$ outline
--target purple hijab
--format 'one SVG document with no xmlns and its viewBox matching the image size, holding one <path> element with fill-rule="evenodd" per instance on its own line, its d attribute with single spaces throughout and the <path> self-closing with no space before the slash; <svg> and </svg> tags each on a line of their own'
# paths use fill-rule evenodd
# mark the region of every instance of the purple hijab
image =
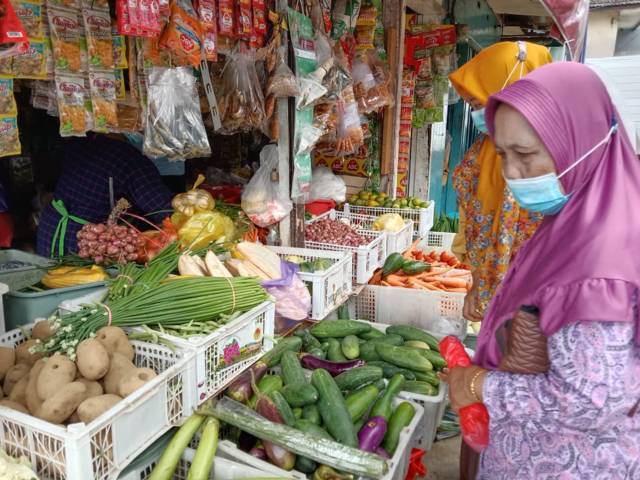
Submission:
<svg viewBox="0 0 640 480">
<path fill-rule="evenodd" d="M 559 214 L 547 217 L 536 233 L 519 251 L 489 307 L 479 335 L 475 362 L 486 368 L 497 368 L 501 355 L 496 335 L 500 327 L 523 305 L 536 305 L 540 310 L 540 326 L 546 336 L 550 336 L 565 326 L 578 321 L 626 321 L 638 323 L 633 307 L 640 278 L 640 162 L 629 141 L 622 122 L 618 121 L 619 128 L 607 143 L 599 148 L 561 179 L 564 190 L 573 194 Z M 538 134 L 553 158 L 559 173 L 563 171 L 607 136 L 617 112 L 603 83 L 593 71 L 582 64 L 567 62 L 541 67 L 506 89 L 490 98 L 486 111 L 488 128 L 493 135 L 495 113 L 500 103 L 506 103 L 524 115 Z M 640 327 L 636 326 L 636 341 L 640 341 Z"/>
</svg>

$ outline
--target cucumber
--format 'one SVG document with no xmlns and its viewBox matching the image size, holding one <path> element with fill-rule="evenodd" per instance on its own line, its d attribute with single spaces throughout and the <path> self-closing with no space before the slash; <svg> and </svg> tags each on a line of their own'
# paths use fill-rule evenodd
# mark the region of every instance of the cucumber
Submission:
<svg viewBox="0 0 640 480">
<path fill-rule="evenodd" d="M 415 414 L 415 409 L 411 403 L 403 402 L 397 406 L 390 419 L 388 424 L 387 431 L 383 440 L 382 447 L 392 456 L 397 448 L 401 431 L 410 424 Z"/>
<path fill-rule="evenodd" d="M 302 351 L 308 352 L 312 349 L 317 348 L 321 348 L 321 342 L 311 334 L 309 330 L 307 328 L 301 332 L 302 344 Z"/>
<path fill-rule="evenodd" d="M 428 396 L 434 396 L 438 394 L 438 388 L 434 386 L 430 383 L 421 381 L 406 381 L 402 389 L 402 391 L 423 395 Z"/>
<path fill-rule="evenodd" d="M 348 320 L 350 317 L 348 303 L 344 303 L 338 308 L 337 313 L 338 319 L 344 320 Z"/>
<path fill-rule="evenodd" d="M 415 380 L 427 382 L 436 387 L 438 387 L 440 383 L 440 380 L 435 372 L 413 372 L 415 376 Z M 408 378 L 406 380 L 414 380 Z"/>
<path fill-rule="evenodd" d="M 418 352 L 428 360 L 431 362 L 434 368 L 440 370 L 446 367 L 447 363 L 440 353 L 430 350 L 425 350 L 419 349 Z"/>
<path fill-rule="evenodd" d="M 287 425 L 291 426 L 295 426 L 296 419 L 293 412 L 291 408 L 283 396 L 280 391 L 274 391 L 269 394 L 269 396 L 275 405 L 283 420 Z"/>
<path fill-rule="evenodd" d="M 274 347 L 262 357 L 261 361 L 265 363 L 269 369 L 279 364 L 282 354 L 286 351 L 300 352 L 302 345 L 302 339 L 295 336 L 280 339 Z"/>
<path fill-rule="evenodd" d="M 347 396 L 345 401 L 350 415 L 353 422 L 360 420 L 367 412 L 378 396 L 380 391 L 375 385 L 369 385 Z"/>
<path fill-rule="evenodd" d="M 341 346 L 342 352 L 347 359 L 352 360 L 358 358 L 360 351 L 360 345 L 358 339 L 355 335 L 347 335 L 342 339 Z"/>
<path fill-rule="evenodd" d="M 332 436 L 325 430 L 319 426 L 307 420 L 302 419 L 297 421 L 295 427 L 299 430 L 312 435 L 329 440 L 333 440 Z"/>
<path fill-rule="evenodd" d="M 372 385 L 376 386 L 380 391 L 384 390 L 386 387 L 386 383 L 384 379 L 381 379 L 372 384 Z"/>
<path fill-rule="evenodd" d="M 285 385 L 290 385 L 305 384 L 307 381 L 304 372 L 296 353 L 289 351 L 283 353 L 280 364 L 282 377 Z"/>
<path fill-rule="evenodd" d="M 433 367 L 430 361 L 428 360 L 415 349 L 407 347 L 400 347 L 382 343 L 378 343 L 376 346 L 376 351 L 383 360 L 399 367 L 422 372 L 432 371 Z"/>
<path fill-rule="evenodd" d="M 303 384 L 287 385 L 281 390 L 282 395 L 291 407 L 303 407 L 307 405 L 313 404 L 318 401 L 318 392 L 314 386 L 306 383 Z"/>
<path fill-rule="evenodd" d="M 376 338 L 384 337 L 385 333 L 381 331 L 376 329 L 377 328 L 372 328 L 369 332 L 362 334 L 358 336 L 364 340 L 372 340 Z"/>
<path fill-rule="evenodd" d="M 361 387 L 379 380 L 384 376 L 381 367 L 366 365 L 361 367 L 353 368 L 342 373 L 335 377 L 335 382 L 342 391 L 350 391 L 355 390 Z"/>
<path fill-rule="evenodd" d="M 419 349 L 429 350 L 431 348 L 424 342 L 415 340 L 412 340 L 404 342 L 403 346 Z"/>
<path fill-rule="evenodd" d="M 294 416 L 296 419 L 297 420 L 301 419 L 303 414 L 303 409 L 301 408 L 297 407 L 292 409 Z"/>
<path fill-rule="evenodd" d="M 318 338 L 330 338 L 328 337 L 341 338 L 350 335 L 359 335 L 370 331 L 371 327 L 369 324 L 353 320 L 322 320 L 311 328 L 311 334 Z"/>
<path fill-rule="evenodd" d="M 296 470 L 305 474 L 309 475 L 313 474 L 317 467 L 316 462 L 306 457 L 301 456 L 297 456 L 295 466 Z"/>
<path fill-rule="evenodd" d="M 396 252 L 388 256 L 385 261 L 382 268 L 382 272 L 383 276 L 386 276 L 394 273 L 400 270 L 403 266 L 405 262 L 405 258 L 401 254 Z"/>
<path fill-rule="evenodd" d="M 348 359 L 343 355 L 340 341 L 334 338 L 329 338 L 328 341 L 329 347 L 328 345 L 327 358 L 328 360 L 336 362 L 343 362 Z"/>
<path fill-rule="evenodd" d="M 261 394 L 268 395 L 275 391 L 281 390 L 283 386 L 283 382 L 282 377 L 275 375 L 266 375 L 258 382 L 257 387 Z M 247 404 L 250 408 L 254 409 L 258 399 L 257 395 L 254 394 Z"/>
<path fill-rule="evenodd" d="M 401 336 L 406 341 L 417 340 L 428 344 L 431 350 L 439 351 L 439 346 L 438 341 L 435 337 L 421 329 L 407 325 L 392 325 L 386 328 L 386 334 L 396 334 Z"/>
<path fill-rule="evenodd" d="M 392 377 L 388 384 L 386 389 L 383 394 L 376 402 L 372 408 L 370 415 L 370 417 L 380 416 L 389 421 L 392 411 L 392 401 L 402 389 L 405 379 L 403 375 L 397 374 Z"/>
<path fill-rule="evenodd" d="M 358 447 L 358 441 L 352 421 L 344 399 L 340 390 L 332 376 L 325 369 L 315 369 L 311 378 L 313 384 L 317 389 L 319 395 L 318 406 L 321 416 L 330 434 L 339 442 L 347 446 L 354 447 Z"/>
<path fill-rule="evenodd" d="M 403 369 L 387 362 L 381 360 L 379 361 L 372 361 L 367 363 L 367 365 L 375 366 L 381 368 L 383 372 L 383 376 L 386 378 L 391 378 L 394 374 L 400 373 L 404 375 L 406 380 L 414 380 L 418 378 L 415 373 L 409 370 Z"/>
<path fill-rule="evenodd" d="M 415 275 L 421 273 L 430 269 L 430 265 L 424 262 L 420 261 L 413 261 L 409 260 L 404 263 L 402 267 L 403 272 L 408 275 Z"/>
<path fill-rule="evenodd" d="M 302 418 L 311 422 L 317 425 L 321 425 L 322 421 L 319 410 L 315 404 L 311 404 L 304 407 L 302 413 Z"/>
<path fill-rule="evenodd" d="M 369 362 L 381 360 L 381 358 L 376 349 L 376 342 L 372 341 L 369 341 L 364 344 L 360 346 L 360 358 L 365 361 Z"/>
<path fill-rule="evenodd" d="M 326 352 L 321 348 L 311 348 L 307 353 L 317 358 L 324 359 L 326 358 Z"/>
</svg>

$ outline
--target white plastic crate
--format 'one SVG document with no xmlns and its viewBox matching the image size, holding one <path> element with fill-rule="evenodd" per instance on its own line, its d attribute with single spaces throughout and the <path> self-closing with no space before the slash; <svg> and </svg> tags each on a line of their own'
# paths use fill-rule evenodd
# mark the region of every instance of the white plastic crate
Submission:
<svg viewBox="0 0 640 480">
<path fill-rule="evenodd" d="M 432 249 L 436 248 L 444 250 L 451 252 L 452 247 L 453 243 L 456 233 L 438 232 L 428 232 L 428 234 L 424 236 L 427 242 L 423 243 L 423 247 L 426 249 L 432 248 Z"/>
<path fill-rule="evenodd" d="M 348 252 L 352 254 L 352 276 L 354 284 L 366 284 L 372 277 L 376 269 L 380 268 L 386 259 L 386 233 L 362 229 L 356 227 L 357 232 L 369 242 L 366 246 L 353 247 L 324 243 L 313 242 L 305 240 L 305 247 L 320 250 L 331 251 Z M 349 220 L 349 215 L 332 210 L 322 215 L 317 217 L 310 222 L 311 223 L 328 218 L 334 220 L 344 219 Z"/>
<path fill-rule="evenodd" d="M 409 324 L 441 336 L 452 335 L 464 339 L 467 333 L 467 322 L 463 315 L 465 293 L 436 292 L 397 287 L 367 285 L 353 301 L 354 318 L 385 324 Z"/>
<path fill-rule="evenodd" d="M 228 324 L 206 336 L 196 336 L 188 338 L 182 338 L 158 332 L 158 334 L 180 348 L 191 349 L 195 351 L 193 362 L 195 366 L 195 383 L 193 387 L 198 405 L 220 392 L 247 368 L 273 347 L 275 304 L 270 301 L 266 301 L 240 316 Z"/>
<path fill-rule="evenodd" d="M 379 479 L 382 480 L 404 480 L 407 472 L 412 448 L 417 444 L 417 437 L 422 436 L 421 427 L 424 410 L 420 404 L 412 400 L 397 397 L 393 403 L 394 407 L 403 401 L 409 401 L 413 406 L 415 410 L 415 414 L 409 425 L 402 430 L 399 438 L 399 442 L 395 453 L 391 459 L 387 461 L 389 469 L 387 473 Z M 274 466 L 268 462 L 258 459 L 238 449 L 234 443 L 227 441 L 222 441 L 219 446 L 218 454 L 225 457 L 233 460 L 279 476 L 285 475 L 285 478 L 291 478 L 299 480 L 303 480 L 307 478 L 303 473 L 296 471 L 286 472 Z M 358 480 L 370 480 L 367 478 L 358 476 Z"/>
<path fill-rule="evenodd" d="M 299 272 L 298 274 L 302 281 L 311 286 L 312 294 L 312 308 L 310 318 L 316 320 L 323 319 L 347 300 L 353 291 L 352 280 L 352 266 L 351 255 L 346 252 L 332 252 L 320 250 L 286 247 L 269 247 L 283 259 L 290 255 L 295 255 L 309 262 L 319 259 L 329 259 L 333 264 L 325 270 L 313 273 L 305 272 Z"/>
<path fill-rule="evenodd" d="M 29 459 L 37 475 L 44 480 L 105 480 L 115 478 L 120 471 L 155 440 L 191 413 L 195 404 L 195 397 L 189 388 L 193 381 L 192 361 L 193 353 L 189 351 L 172 352 L 168 347 L 142 342 L 132 342 L 135 350 L 134 362 L 137 366 L 151 368 L 158 372 L 158 376 L 89 424 L 82 423 L 65 426 L 56 425 L 4 407 L 0 407 L 0 445 L 10 455 L 17 457 L 24 455 Z M 0 344 L 12 348 L 26 340 L 20 328 L 0 336 Z"/>
<path fill-rule="evenodd" d="M 358 206 L 346 203 L 343 208 L 343 212 L 376 217 L 386 213 L 396 213 L 406 220 L 413 220 L 413 236 L 423 238 L 430 230 L 434 226 L 435 204 L 431 201 L 428 207 L 419 209 L 399 208 L 374 207 Z"/>
</svg>

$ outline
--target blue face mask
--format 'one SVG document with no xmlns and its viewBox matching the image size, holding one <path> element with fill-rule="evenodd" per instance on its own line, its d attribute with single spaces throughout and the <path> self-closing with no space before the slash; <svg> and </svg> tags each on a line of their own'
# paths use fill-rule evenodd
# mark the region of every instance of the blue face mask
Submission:
<svg viewBox="0 0 640 480">
<path fill-rule="evenodd" d="M 571 194 L 564 194 L 561 187 L 560 178 L 570 171 L 604 144 L 606 144 L 617 129 L 617 125 L 615 122 L 605 138 L 596 145 L 559 175 L 555 173 L 550 173 L 536 177 L 514 180 L 505 178 L 507 185 L 511 191 L 520 207 L 530 211 L 547 215 L 553 215 L 558 213 L 570 199 Z"/>
<path fill-rule="evenodd" d="M 485 108 L 480 109 L 471 112 L 471 117 L 475 127 L 479 132 L 486 134 L 488 133 L 488 128 L 486 124 L 485 115 Z"/>
</svg>

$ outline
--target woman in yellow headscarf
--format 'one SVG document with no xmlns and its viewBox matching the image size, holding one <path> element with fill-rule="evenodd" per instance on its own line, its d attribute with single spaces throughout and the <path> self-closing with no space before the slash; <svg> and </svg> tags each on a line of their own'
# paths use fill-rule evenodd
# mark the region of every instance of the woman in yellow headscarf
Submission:
<svg viewBox="0 0 640 480">
<path fill-rule="evenodd" d="M 474 280 L 474 286 L 465 299 L 464 315 L 469 320 L 480 321 L 489 302 L 502 279 L 515 252 L 535 231 L 542 217 L 519 209 L 506 186 L 502 174 L 501 161 L 484 126 L 484 109 L 489 97 L 515 82 L 533 70 L 552 61 L 548 48 L 527 42 L 500 42 L 484 49 L 480 53 L 450 75 L 450 80 L 462 99 L 473 107 L 472 118 L 477 128 L 483 133 L 466 153 L 464 158 L 454 171 L 453 184 L 457 194 L 460 211 L 460 229 L 453 246 L 454 253 L 465 257 L 465 261 L 471 264 Z"/>
</svg>

